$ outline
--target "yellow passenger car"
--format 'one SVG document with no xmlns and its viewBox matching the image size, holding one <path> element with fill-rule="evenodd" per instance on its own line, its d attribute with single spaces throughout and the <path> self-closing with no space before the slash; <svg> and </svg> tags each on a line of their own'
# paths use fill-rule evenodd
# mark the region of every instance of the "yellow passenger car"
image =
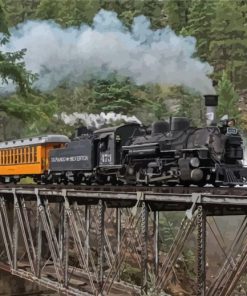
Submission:
<svg viewBox="0 0 247 296">
<path fill-rule="evenodd" d="M 49 169 L 49 152 L 51 149 L 63 147 L 67 143 L 70 141 L 67 136 L 61 135 L 46 135 L 48 136 L 33 137 L 24 139 L 8 141 L 4 142 L 0 142 L 0 181 L 5 183 L 6 182 L 16 182 L 20 180 L 20 178 L 28 176 L 34 177 L 37 181 L 42 179 L 44 180 L 47 178 Z"/>
</svg>

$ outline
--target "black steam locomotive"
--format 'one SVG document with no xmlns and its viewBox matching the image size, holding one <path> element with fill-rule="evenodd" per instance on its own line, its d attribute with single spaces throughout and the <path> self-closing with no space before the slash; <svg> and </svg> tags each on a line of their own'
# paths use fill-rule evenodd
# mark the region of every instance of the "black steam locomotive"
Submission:
<svg viewBox="0 0 247 296">
<path fill-rule="evenodd" d="M 182 117 L 174 117 L 167 121 L 154 122 L 150 131 L 136 123 L 125 124 L 120 126 L 100 129 L 93 132 L 86 131 L 63 148 L 55 149 L 50 152 L 50 175 L 53 182 L 58 182 L 79 184 L 83 183 L 88 184 L 96 183 L 101 184 L 153 184 L 158 185 L 167 184 L 171 186 L 178 184 L 186 186 L 193 184 L 200 186 L 207 184 L 212 184 L 216 186 L 224 185 L 231 186 L 244 184 L 247 177 L 247 169 L 243 165 L 243 140 L 235 127 L 224 124 L 219 128 L 215 122 L 215 109 L 217 105 L 218 97 L 214 95 L 207 95 L 205 99 L 207 111 L 207 126 L 201 128 L 191 127 L 189 119 Z"/>
</svg>

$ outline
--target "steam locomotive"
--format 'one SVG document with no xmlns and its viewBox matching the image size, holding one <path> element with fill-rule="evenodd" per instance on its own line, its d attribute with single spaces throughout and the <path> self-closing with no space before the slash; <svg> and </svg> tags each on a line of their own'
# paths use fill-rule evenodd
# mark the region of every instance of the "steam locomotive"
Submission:
<svg viewBox="0 0 247 296">
<path fill-rule="evenodd" d="M 93 132 L 86 129 L 80 130 L 80 134 L 71 141 L 65 135 L 51 135 L 8 141 L 0 143 L 0 183 L 16 183 L 23 177 L 30 176 L 38 183 L 105 184 L 149 184 L 160 185 L 167 184 L 171 186 L 177 184 L 186 186 L 193 184 L 200 186 L 207 184 L 232 186 L 246 184 L 247 169 L 243 164 L 243 139 L 236 128 L 226 123 L 219 128 L 216 123 L 216 108 L 218 101 L 218 96 L 208 94 L 205 98 L 207 113 L 207 126 L 199 128 L 191 126 L 188 118 L 182 117 L 174 117 L 167 121 L 158 121 L 153 123 L 151 131 L 136 123 L 129 123 L 114 127 L 100 129 Z"/>
<path fill-rule="evenodd" d="M 67 143 L 62 147 L 51 149 L 49 153 L 49 168 L 40 178 L 45 182 L 87 184 L 149 184 L 160 185 L 167 184 L 171 186 L 178 184 L 186 186 L 193 184 L 200 186 L 207 184 L 218 186 L 224 185 L 229 186 L 242 185 L 246 182 L 247 174 L 247 169 L 243 164 L 243 139 L 236 128 L 225 125 L 218 127 L 215 121 L 216 117 L 215 109 L 218 103 L 218 97 L 214 95 L 205 95 L 205 102 L 207 113 L 207 126 L 199 128 L 190 126 L 189 118 L 182 117 L 174 117 L 168 121 L 160 121 L 153 123 L 151 131 L 136 123 L 130 123 L 114 127 L 100 129 L 93 132 L 86 130 L 79 136 L 72 141 Z"/>
</svg>

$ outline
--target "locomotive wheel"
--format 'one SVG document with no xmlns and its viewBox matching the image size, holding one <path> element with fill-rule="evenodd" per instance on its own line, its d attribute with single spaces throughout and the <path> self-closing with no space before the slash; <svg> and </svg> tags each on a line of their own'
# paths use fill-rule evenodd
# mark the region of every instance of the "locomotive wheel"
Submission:
<svg viewBox="0 0 247 296">
<path fill-rule="evenodd" d="M 153 186 L 160 187 L 164 184 L 161 182 L 157 182 L 153 183 L 155 185 Z"/>
<path fill-rule="evenodd" d="M 171 187 L 174 187 L 179 183 L 175 182 L 169 182 L 169 180 L 166 184 Z"/>
<path fill-rule="evenodd" d="M 116 177 L 117 176 L 112 176 L 110 179 L 110 181 L 111 185 L 115 186 L 119 184 L 119 182 Z"/>
<path fill-rule="evenodd" d="M 197 183 L 196 185 L 199 187 L 203 187 L 207 184 L 206 183 L 203 179 L 202 181 Z"/>
<path fill-rule="evenodd" d="M 181 185 L 185 187 L 190 187 L 191 183 L 190 181 L 181 181 L 180 184 Z"/>
<path fill-rule="evenodd" d="M 76 185 L 80 185 L 82 182 L 82 175 L 76 175 L 75 177 L 74 175 L 74 180 L 73 184 Z"/>
<path fill-rule="evenodd" d="M 103 185 L 107 183 L 107 177 L 103 175 L 96 175 L 96 183 L 100 185 Z"/>
<path fill-rule="evenodd" d="M 88 186 L 89 186 L 93 183 L 92 182 L 91 178 L 86 178 L 85 180 L 85 184 Z"/>
</svg>

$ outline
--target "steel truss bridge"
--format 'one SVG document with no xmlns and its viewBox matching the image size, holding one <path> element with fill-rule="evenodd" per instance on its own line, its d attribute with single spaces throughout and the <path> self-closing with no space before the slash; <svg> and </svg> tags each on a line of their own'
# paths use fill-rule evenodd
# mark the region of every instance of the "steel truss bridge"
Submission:
<svg viewBox="0 0 247 296">
<path fill-rule="evenodd" d="M 196 270 L 191 294 L 199 296 L 223 296 L 232 295 L 247 267 L 247 188 L 231 188 L 163 187 L 159 188 L 151 187 L 63 187 L 18 186 L 13 188 L 9 187 L 0 187 L 0 268 L 14 275 L 36 283 L 41 286 L 54 290 L 63 295 L 145 295 L 151 286 L 156 292 L 166 290 L 172 278 L 176 277 L 176 266 L 182 255 L 185 243 L 190 235 L 194 236 L 197 242 L 194 249 Z M 225 256 L 225 260 L 212 280 L 207 278 L 207 233 L 209 229 L 208 219 L 212 216 L 245 215 L 237 230 L 233 241 L 229 248 L 225 249 L 219 237 L 215 236 Z M 161 233 L 160 220 L 161 213 L 179 211 L 184 214 L 180 226 L 167 250 L 164 246 L 166 239 Z M 127 266 L 134 266 L 136 281 L 129 280 L 125 273 Z"/>
</svg>

